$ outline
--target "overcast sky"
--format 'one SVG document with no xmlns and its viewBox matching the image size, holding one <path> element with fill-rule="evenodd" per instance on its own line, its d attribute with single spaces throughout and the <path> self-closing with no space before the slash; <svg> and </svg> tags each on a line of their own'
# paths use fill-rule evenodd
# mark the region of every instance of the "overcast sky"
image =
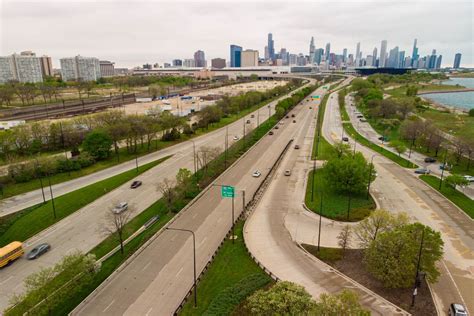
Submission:
<svg viewBox="0 0 474 316">
<path fill-rule="evenodd" d="M 463 53 L 462 66 L 474 66 L 473 40 L 473 6 L 471 1 L 327 1 L 232 1 L 226 0 L 206 2 L 202 1 L 191 1 L 129 0 L 125 1 L 105 0 L 0 0 L 0 54 L 5 55 L 26 50 L 51 56 L 55 67 L 59 67 L 59 58 L 77 55 L 97 57 L 115 62 L 117 67 L 132 67 L 146 63 L 169 62 L 175 58 L 192 58 L 194 51 L 200 49 L 205 51 L 206 59 L 218 57 L 229 59 L 229 44 L 237 44 L 250 49 L 258 49 L 263 56 L 268 33 L 273 32 L 276 52 L 283 47 L 292 53 L 308 54 L 310 37 L 314 35 L 316 47 L 324 47 L 327 42 L 331 42 L 331 51 L 342 55 L 342 48 L 348 48 L 350 54 L 355 52 L 356 43 L 360 41 L 364 58 L 376 45 L 380 53 L 380 40 L 387 39 L 389 48 L 397 46 L 411 56 L 414 37 L 418 39 L 419 54 L 423 56 L 429 54 L 434 49 L 443 56 L 443 66 L 452 66 L 455 52 Z"/>
</svg>

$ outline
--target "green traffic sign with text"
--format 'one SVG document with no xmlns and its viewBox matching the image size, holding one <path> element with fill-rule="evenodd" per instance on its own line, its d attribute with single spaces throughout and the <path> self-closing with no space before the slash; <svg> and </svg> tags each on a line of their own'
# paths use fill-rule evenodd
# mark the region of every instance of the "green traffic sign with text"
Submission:
<svg viewBox="0 0 474 316">
<path fill-rule="evenodd" d="M 235 197 L 235 188 L 231 186 L 222 186 L 221 189 L 221 196 L 224 198 L 231 198 Z"/>
</svg>

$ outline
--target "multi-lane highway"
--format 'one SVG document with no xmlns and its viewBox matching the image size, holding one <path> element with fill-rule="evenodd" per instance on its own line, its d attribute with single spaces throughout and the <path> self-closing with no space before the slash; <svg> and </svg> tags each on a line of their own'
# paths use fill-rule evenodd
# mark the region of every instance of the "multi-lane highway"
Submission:
<svg viewBox="0 0 474 316">
<path fill-rule="evenodd" d="M 98 199 L 25 242 L 26 252 L 39 242 L 47 242 L 51 244 L 52 250 L 35 261 L 29 261 L 23 258 L 18 260 L 10 266 L 0 271 L 0 311 L 6 307 L 10 296 L 23 290 L 23 280 L 30 274 L 37 271 L 42 267 L 51 266 L 56 263 L 66 254 L 75 249 L 85 252 L 89 251 L 105 238 L 102 227 L 105 223 L 105 215 L 109 207 L 119 201 L 127 201 L 136 214 L 144 210 L 161 197 L 161 193 L 157 190 L 157 185 L 166 178 L 174 178 L 180 168 L 193 169 L 193 143 L 188 141 L 146 156 L 139 160 L 141 164 L 170 155 L 174 156 L 143 174 L 139 178 L 144 184 L 136 190 L 130 190 L 129 183 L 123 185 Z M 124 171 L 134 168 L 134 161 L 123 164 L 99 173 L 53 186 L 56 195 L 60 195 L 98 181 Z M 231 142 L 234 135 L 242 137 L 244 124 L 247 120 L 251 120 L 251 124 L 245 124 L 247 132 L 256 127 L 258 114 L 260 123 L 268 118 L 269 112 L 266 108 L 252 113 L 255 117 L 253 119 L 248 116 L 228 126 L 228 134 Z M 218 147 L 223 148 L 226 135 L 226 127 L 193 139 L 197 151 L 202 146 Z M 16 200 L 11 200 L 16 205 L 32 205 L 41 201 L 41 191 L 36 191 L 22 196 L 28 196 L 24 202 L 21 196 Z M 272 112 L 277 100 L 270 104 Z"/>
<path fill-rule="evenodd" d="M 73 312 L 78 315 L 95 315 L 99 314 L 114 315 L 172 315 L 193 284 L 192 238 L 190 233 L 164 230 L 158 237 L 145 248 L 131 261 L 119 269 L 108 282 L 104 283 L 94 295 L 89 298 Z M 303 119 L 298 113 L 303 108 L 300 104 L 292 113 L 296 113 L 298 123 L 292 123 L 292 119 L 286 119 L 278 130 L 273 130 L 274 135 L 267 135 L 229 169 L 217 179 L 214 183 L 233 185 L 239 191 L 235 211 L 237 216 L 242 210 L 241 190 L 245 190 L 246 197 L 252 197 L 258 187 L 293 135 L 300 127 L 299 121 Z M 198 274 L 202 270 L 221 242 L 231 226 L 231 199 L 221 199 L 219 187 L 213 187 L 207 191 L 193 204 L 176 218 L 169 227 L 192 230 L 196 233 L 197 263 Z M 256 178 L 251 174 L 257 169 L 263 174 Z"/>
<path fill-rule="evenodd" d="M 305 212 L 303 208 L 306 181 L 308 173 L 313 166 L 309 163 L 314 136 L 316 111 L 306 108 L 297 116 L 302 120 L 296 133 L 291 137 L 295 139 L 294 144 L 298 144 L 301 149 L 290 149 L 277 170 L 270 184 L 256 208 L 246 222 L 244 229 L 244 235 L 248 248 L 257 259 L 279 279 L 292 281 L 304 286 L 309 293 L 317 300 L 322 293 L 335 293 L 348 288 L 358 293 L 362 305 L 376 315 L 396 315 L 405 313 L 392 304 L 349 279 L 335 272 L 328 266 L 305 252 L 295 241 L 308 238 L 307 231 L 299 231 L 300 225 L 294 223 L 299 215 Z M 335 240 L 329 240 L 325 229 L 324 243 L 336 246 Z M 317 222 L 315 218 L 307 217 L 304 222 Z M 291 171 L 291 176 L 285 176 L 286 169 Z M 315 243 L 310 237 L 307 243 Z M 309 236 L 314 237 L 315 229 Z"/>
<path fill-rule="evenodd" d="M 394 212 L 407 212 L 412 218 L 441 232 L 444 243 L 444 258 L 439 265 L 441 276 L 438 282 L 431 285 L 438 310 L 444 313 L 452 302 L 463 303 L 470 311 L 474 310 L 474 265 L 474 223 L 465 213 L 433 189 L 417 178 L 411 169 L 404 169 L 390 160 L 358 144 L 355 148 L 362 153 L 368 160 L 374 155 L 374 163 L 378 176 L 372 185 L 372 193 L 381 208 Z M 342 139 L 342 129 L 337 92 L 332 94 L 328 101 L 323 126 L 323 135 L 331 144 Z M 350 139 L 350 144 L 354 146 L 354 140 Z"/>
</svg>

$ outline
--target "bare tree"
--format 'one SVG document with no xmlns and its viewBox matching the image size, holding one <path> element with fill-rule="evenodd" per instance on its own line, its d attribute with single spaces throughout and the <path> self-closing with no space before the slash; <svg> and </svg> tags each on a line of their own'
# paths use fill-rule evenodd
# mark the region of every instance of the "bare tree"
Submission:
<svg viewBox="0 0 474 316">
<path fill-rule="evenodd" d="M 172 211 L 172 205 L 175 199 L 176 193 L 174 189 L 176 185 L 176 181 L 166 178 L 161 182 L 159 183 L 157 188 L 159 192 L 161 192 L 167 203 L 168 211 Z"/>
<path fill-rule="evenodd" d="M 105 234 L 109 236 L 114 236 L 120 244 L 120 249 L 122 255 L 124 252 L 124 241 L 125 227 L 131 217 L 133 213 L 133 209 L 129 206 L 127 210 L 120 212 L 116 212 L 112 206 L 107 212 L 105 216 L 105 220 L 106 222 L 103 228 Z"/>
<path fill-rule="evenodd" d="M 202 146 L 198 151 L 197 150 L 196 157 L 198 166 L 198 170 L 202 168 L 205 174 L 207 173 L 209 163 L 213 160 L 218 157 L 221 151 L 219 147 Z"/>
<path fill-rule="evenodd" d="M 345 251 L 349 246 L 351 242 L 352 235 L 352 231 L 351 226 L 347 225 L 345 225 L 337 237 L 339 246 L 341 247 L 343 251 L 343 256 L 345 253 Z"/>
</svg>

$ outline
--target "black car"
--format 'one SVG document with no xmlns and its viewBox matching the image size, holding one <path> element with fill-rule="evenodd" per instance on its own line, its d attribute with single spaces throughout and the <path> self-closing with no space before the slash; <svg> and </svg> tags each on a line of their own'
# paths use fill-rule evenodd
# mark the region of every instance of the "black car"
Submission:
<svg viewBox="0 0 474 316">
<path fill-rule="evenodd" d="M 293 114 L 290 116 L 294 118 L 295 116 L 295 114 Z"/>
<path fill-rule="evenodd" d="M 134 181 L 133 181 L 131 185 L 132 190 L 133 189 L 137 188 L 142 185 L 142 182 L 138 180 Z"/>
<path fill-rule="evenodd" d="M 35 247 L 29 252 L 28 252 L 27 256 L 26 256 L 28 260 L 32 260 L 36 259 L 51 249 L 50 245 L 46 243 L 41 243 L 43 244 L 38 245 Z"/>
<path fill-rule="evenodd" d="M 296 123 L 296 120 L 293 120 L 293 123 Z"/>
<path fill-rule="evenodd" d="M 273 135 L 273 132 L 271 131 L 270 130 L 269 135 Z"/>
<path fill-rule="evenodd" d="M 426 157 L 424 160 L 424 162 L 428 163 L 432 163 L 436 162 L 436 159 L 432 157 Z"/>
<path fill-rule="evenodd" d="M 289 118 L 288 114 L 286 117 L 287 118 Z"/>
<path fill-rule="evenodd" d="M 349 141 L 348 137 L 342 137 L 342 141 L 347 142 Z"/>
<path fill-rule="evenodd" d="M 277 126 L 275 126 L 274 129 L 279 129 L 279 127 Z"/>
</svg>

